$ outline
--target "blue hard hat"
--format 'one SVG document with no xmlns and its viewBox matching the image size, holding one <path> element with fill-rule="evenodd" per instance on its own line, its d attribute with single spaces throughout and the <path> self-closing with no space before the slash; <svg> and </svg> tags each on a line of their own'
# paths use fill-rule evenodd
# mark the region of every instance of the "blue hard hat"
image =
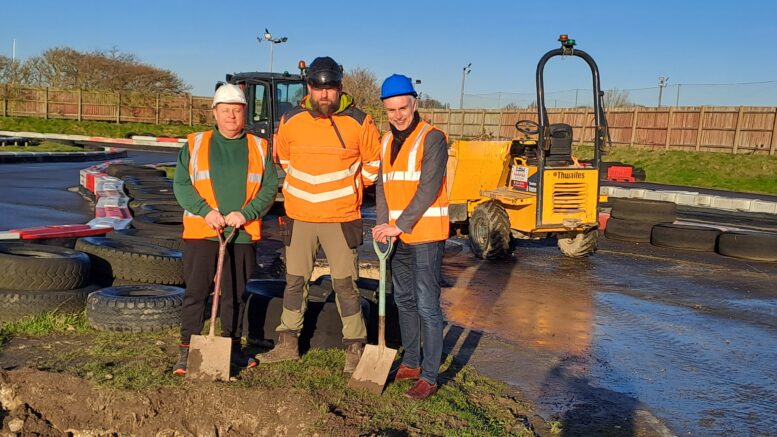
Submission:
<svg viewBox="0 0 777 437">
<path fill-rule="evenodd" d="M 395 96 L 406 95 L 412 95 L 413 97 L 417 97 L 417 93 L 414 89 L 411 78 L 398 74 L 394 74 L 385 79 L 381 87 L 381 100 Z"/>
</svg>

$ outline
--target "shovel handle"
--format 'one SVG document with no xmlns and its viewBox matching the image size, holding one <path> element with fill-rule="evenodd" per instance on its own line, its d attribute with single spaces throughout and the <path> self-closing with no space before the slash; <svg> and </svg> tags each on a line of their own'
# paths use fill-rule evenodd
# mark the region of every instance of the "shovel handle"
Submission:
<svg viewBox="0 0 777 437">
<path fill-rule="evenodd" d="M 224 237 L 222 229 L 217 234 L 219 241 L 219 249 L 216 272 L 214 280 L 214 295 L 211 313 L 209 336 L 215 336 L 215 323 L 218 311 L 220 296 L 220 291 L 222 274 L 225 255 L 227 244 L 235 234 L 237 228 L 233 227 L 232 230 L 228 236 Z"/>
<path fill-rule="evenodd" d="M 394 247 L 394 238 L 389 236 L 387 239 L 386 251 L 382 250 L 381 245 L 375 240 L 373 240 L 373 245 L 380 262 L 379 301 L 378 303 L 379 309 L 378 313 L 379 317 L 379 327 L 378 340 L 381 347 L 385 346 L 385 308 L 386 296 L 387 266 L 387 261 Z"/>
</svg>

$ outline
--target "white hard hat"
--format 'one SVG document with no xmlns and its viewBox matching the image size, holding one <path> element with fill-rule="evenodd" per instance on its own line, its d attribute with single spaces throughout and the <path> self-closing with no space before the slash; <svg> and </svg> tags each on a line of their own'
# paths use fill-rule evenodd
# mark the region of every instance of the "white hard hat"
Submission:
<svg viewBox="0 0 777 437">
<path fill-rule="evenodd" d="M 223 84 L 216 91 L 213 99 L 212 108 L 215 108 L 218 103 L 239 103 L 244 105 L 248 105 L 244 93 L 239 86 L 232 84 Z"/>
</svg>

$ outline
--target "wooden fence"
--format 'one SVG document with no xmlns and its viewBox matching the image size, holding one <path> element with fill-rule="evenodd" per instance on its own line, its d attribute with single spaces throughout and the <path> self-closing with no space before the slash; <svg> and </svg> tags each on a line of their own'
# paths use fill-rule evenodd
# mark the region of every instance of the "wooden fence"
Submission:
<svg viewBox="0 0 777 437">
<path fill-rule="evenodd" d="M 606 111 L 612 144 L 670 150 L 704 151 L 774 155 L 777 148 L 777 107 L 704 107 L 616 108 Z M 0 90 L 0 116 L 26 116 L 48 118 L 165 124 L 213 124 L 210 106 L 212 98 L 187 95 L 153 95 L 137 93 L 103 92 L 80 90 L 62 90 L 4 85 Z M 420 109 L 422 116 L 447 132 L 450 139 L 469 138 L 504 140 L 516 137 L 515 122 L 522 119 L 537 120 L 536 111 L 528 109 L 506 110 L 484 110 Z M 566 123 L 574 128 L 574 137 L 578 143 L 593 143 L 593 110 L 589 108 L 554 108 L 547 111 L 551 123 Z M 388 130 L 388 123 L 381 108 L 368 111 L 375 116 L 378 127 L 383 131 Z"/>
<path fill-rule="evenodd" d="M 5 85 L 0 89 L 0 115 L 16 117 L 36 117 L 50 119 L 62 119 L 108 121 L 119 123 L 130 122 L 192 125 L 197 124 L 209 124 L 213 122 L 211 107 L 212 97 L 200 97 L 189 95 L 170 95 L 79 90 L 65 90 L 49 88 L 21 87 Z"/>
</svg>

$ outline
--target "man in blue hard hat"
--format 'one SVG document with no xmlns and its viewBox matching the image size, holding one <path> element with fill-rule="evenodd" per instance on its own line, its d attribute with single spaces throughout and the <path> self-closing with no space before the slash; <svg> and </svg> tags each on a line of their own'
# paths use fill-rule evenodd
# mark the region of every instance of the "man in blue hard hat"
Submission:
<svg viewBox="0 0 777 437">
<path fill-rule="evenodd" d="M 446 188 L 446 169 L 448 154 L 446 134 L 421 119 L 417 109 L 417 96 L 410 78 L 396 73 L 384 80 L 381 89 L 381 97 L 392 129 L 383 136 L 380 170 L 376 185 L 376 207 L 377 219 L 372 234 L 375 241 L 384 242 L 390 237 L 397 239 L 396 250 L 390 259 L 394 297 L 398 309 L 400 329 L 404 351 L 402 362 L 395 374 L 395 381 L 408 380 L 416 382 L 404 395 L 422 401 L 437 392 L 437 380 L 443 347 L 443 318 L 440 306 L 440 285 L 441 267 L 445 243 L 449 233 L 448 200 Z M 423 359 L 421 353 L 421 337 L 423 337 Z"/>
</svg>

